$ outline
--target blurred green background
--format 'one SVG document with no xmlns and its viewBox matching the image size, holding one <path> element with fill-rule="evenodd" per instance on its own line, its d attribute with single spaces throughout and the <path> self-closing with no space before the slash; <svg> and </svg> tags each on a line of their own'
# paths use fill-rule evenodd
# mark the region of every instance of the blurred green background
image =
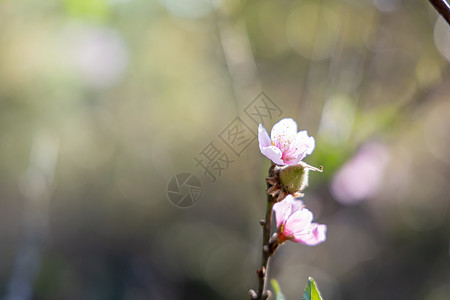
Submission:
<svg viewBox="0 0 450 300">
<path fill-rule="evenodd" d="M 324 172 L 312 174 L 304 200 L 318 222 L 328 225 L 328 241 L 314 248 L 287 242 L 277 252 L 271 262 L 270 276 L 277 279 L 287 299 L 299 299 L 309 275 L 315 278 L 325 300 L 374 299 L 450 300 L 450 223 L 449 219 L 450 171 L 450 29 L 426 1 L 378 0 L 181 0 L 72 0 L 58 1 L 0 0 L 0 298 L 9 299 L 246 299 L 249 288 L 256 288 L 256 269 L 260 259 L 261 229 L 258 222 L 265 214 L 265 178 L 269 163 L 260 153 L 255 139 L 237 156 L 219 137 L 237 116 L 256 134 L 257 125 L 245 111 L 263 91 L 280 110 L 263 121 L 267 130 L 282 117 L 292 117 L 316 139 L 316 150 L 305 162 L 324 167 Z M 180 208 L 169 201 L 167 190 L 170 179 L 179 172 L 193 173 L 201 182 L 201 199 L 190 208 Z M 212 141 L 232 162 L 213 179 L 195 161 Z"/>
</svg>

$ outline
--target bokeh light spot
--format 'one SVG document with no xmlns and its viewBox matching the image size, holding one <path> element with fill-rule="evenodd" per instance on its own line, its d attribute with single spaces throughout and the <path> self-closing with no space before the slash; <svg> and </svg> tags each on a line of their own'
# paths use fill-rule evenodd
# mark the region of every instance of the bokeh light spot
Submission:
<svg viewBox="0 0 450 300">
<path fill-rule="evenodd" d="M 287 21 L 287 35 L 288 41 L 293 50 L 305 58 L 313 60 L 322 60 L 330 57 L 334 50 L 335 44 L 339 36 L 340 24 L 340 17 L 331 9 L 319 4 L 311 4 L 302 6 L 290 14 Z"/>
<path fill-rule="evenodd" d="M 448 61 L 450 62 L 450 27 L 442 17 L 439 17 L 436 22 L 434 28 L 434 40 L 436 47 L 441 55 Z"/>
</svg>

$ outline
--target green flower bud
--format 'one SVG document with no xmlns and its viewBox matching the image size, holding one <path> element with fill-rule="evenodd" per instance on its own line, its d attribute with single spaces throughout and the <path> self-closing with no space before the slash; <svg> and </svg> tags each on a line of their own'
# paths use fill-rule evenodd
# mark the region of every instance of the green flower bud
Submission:
<svg viewBox="0 0 450 300">
<path fill-rule="evenodd" d="M 312 170 L 322 172 L 322 170 L 311 166 L 301 161 L 296 165 L 292 165 L 285 167 L 281 169 L 279 174 L 280 182 L 283 186 L 283 187 L 289 194 L 293 194 L 302 192 L 308 185 L 309 174 L 309 170 Z"/>
</svg>

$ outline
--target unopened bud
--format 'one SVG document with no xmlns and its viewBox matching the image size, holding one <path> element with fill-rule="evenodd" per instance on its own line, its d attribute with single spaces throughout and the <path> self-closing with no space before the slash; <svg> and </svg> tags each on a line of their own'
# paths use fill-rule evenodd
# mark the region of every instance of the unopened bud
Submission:
<svg viewBox="0 0 450 300">
<path fill-rule="evenodd" d="M 280 170 L 279 179 L 280 177 L 280 182 L 283 186 L 283 187 L 289 194 L 300 193 L 308 186 L 308 180 L 309 170 L 317 171 L 322 172 L 322 170 L 311 166 L 301 161 L 298 163 L 300 164 L 287 166 Z"/>
</svg>

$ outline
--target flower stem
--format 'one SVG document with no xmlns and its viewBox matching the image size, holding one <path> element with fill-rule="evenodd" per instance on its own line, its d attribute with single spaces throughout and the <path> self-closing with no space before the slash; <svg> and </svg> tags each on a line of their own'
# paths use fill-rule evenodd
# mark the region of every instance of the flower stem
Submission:
<svg viewBox="0 0 450 300">
<path fill-rule="evenodd" d="M 256 296 L 254 299 L 261 300 L 265 299 L 269 299 L 271 293 L 265 292 L 268 270 L 269 259 L 273 253 L 270 248 L 270 233 L 272 217 L 272 209 L 275 202 L 276 201 L 274 197 L 269 194 L 267 196 L 267 203 L 266 214 L 264 222 L 262 222 L 263 230 L 263 241 L 262 252 L 261 267 L 257 270 L 258 280 L 258 288 Z M 275 164 L 271 163 L 269 170 L 269 177 L 273 176 Z M 267 186 L 269 189 L 271 185 L 268 182 Z"/>
</svg>

